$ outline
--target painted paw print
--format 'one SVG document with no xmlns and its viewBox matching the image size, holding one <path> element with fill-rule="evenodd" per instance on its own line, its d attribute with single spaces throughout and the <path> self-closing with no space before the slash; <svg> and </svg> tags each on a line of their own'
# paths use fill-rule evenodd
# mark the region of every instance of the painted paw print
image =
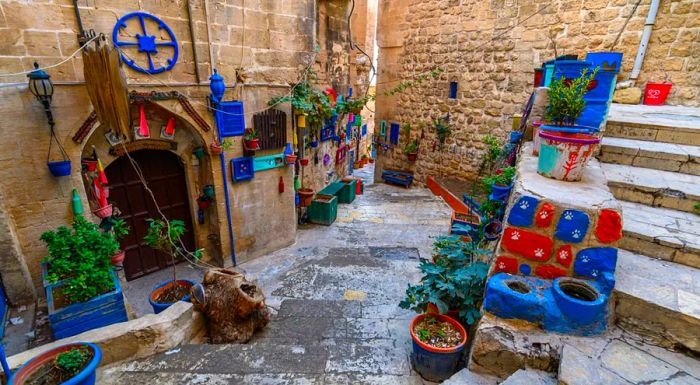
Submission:
<svg viewBox="0 0 700 385">
<path fill-rule="evenodd" d="M 543 218 L 543 220 L 549 217 L 549 212 L 545 211 L 541 211 L 539 215 L 542 220 Z"/>
<path fill-rule="evenodd" d="M 520 236 L 520 233 L 518 231 L 514 231 L 511 236 L 511 239 L 514 240 L 519 240 Z"/>
<path fill-rule="evenodd" d="M 540 248 L 539 248 L 534 251 L 535 256 L 541 258 L 544 254 L 544 250 Z"/>
<path fill-rule="evenodd" d="M 583 263 L 587 263 L 591 260 L 590 259 L 587 255 L 584 255 L 581 259 L 581 260 Z"/>
<path fill-rule="evenodd" d="M 525 200 L 522 200 L 519 206 L 522 210 L 526 210 L 529 206 L 529 202 Z"/>
<path fill-rule="evenodd" d="M 580 230 L 576 229 L 572 231 L 572 237 L 575 239 L 580 239 L 581 235 L 581 234 Z"/>
<path fill-rule="evenodd" d="M 564 214 L 564 218 L 567 220 L 571 220 L 573 219 L 573 215 L 570 211 L 566 211 Z"/>
<path fill-rule="evenodd" d="M 567 251 L 566 250 L 562 250 L 561 252 L 560 250 L 559 256 L 561 260 L 565 260 L 568 259 L 569 255 Z"/>
<path fill-rule="evenodd" d="M 501 270 L 504 270 L 506 267 L 505 263 L 501 262 L 498 264 L 498 268 Z"/>
<path fill-rule="evenodd" d="M 599 273 L 598 270 L 592 270 L 591 272 L 591 276 L 593 277 L 597 277 Z"/>
</svg>

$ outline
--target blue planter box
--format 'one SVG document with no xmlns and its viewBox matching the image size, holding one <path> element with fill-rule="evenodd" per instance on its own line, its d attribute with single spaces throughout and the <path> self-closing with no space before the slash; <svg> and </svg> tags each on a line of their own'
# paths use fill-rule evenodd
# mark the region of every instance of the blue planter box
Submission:
<svg viewBox="0 0 700 385">
<path fill-rule="evenodd" d="M 233 182 L 235 182 L 253 179 L 255 170 L 254 167 L 254 161 L 252 157 L 240 157 L 238 158 L 233 158 L 231 161 L 232 178 Z"/>
<path fill-rule="evenodd" d="M 55 339 L 60 339 L 68 337 L 93 329 L 128 320 L 121 287 L 115 272 L 111 272 L 115 286 L 113 290 L 107 293 L 99 295 L 85 302 L 76 303 L 60 308 L 56 308 L 54 297 L 54 291 L 62 286 L 62 281 L 46 286 L 46 295 L 47 299 L 50 325 Z"/>
</svg>

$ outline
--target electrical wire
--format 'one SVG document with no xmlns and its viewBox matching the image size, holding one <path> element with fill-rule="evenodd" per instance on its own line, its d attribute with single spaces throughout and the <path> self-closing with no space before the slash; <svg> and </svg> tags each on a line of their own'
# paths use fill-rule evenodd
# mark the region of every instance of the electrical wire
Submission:
<svg viewBox="0 0 700 385">
<path fill-rule="evenodd" d="M 0 77 L 7 77 L 24 75 L 29 74 L 35 71 L 49 69 L 57 67 L 67 62 L 73 58 L 90 43 L 98 38 L 101 35 L 96 35 L 89 40 L 74 52 L 70 56 L 58 63 L 51 65 L 30 70 L 14 73 L 6 73 L 4 74 L 0 73 Z"/>
<path fill-rule="evenodd" d="M 638 0 L 636 4 L 634 6 L 630 14 L 625 21 L 623 25 L 612 44 L 610 49 L 613 50 L 617 44 L 621 35 L 624 31 L 633 15 L 635 14 L 638 7 L 641 3 L 642 0 Z"/>
</svg>

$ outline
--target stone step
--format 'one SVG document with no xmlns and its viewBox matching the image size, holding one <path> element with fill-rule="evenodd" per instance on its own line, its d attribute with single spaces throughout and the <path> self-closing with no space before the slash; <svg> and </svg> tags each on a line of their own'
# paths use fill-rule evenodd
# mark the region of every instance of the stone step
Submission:
<svg viewBox="0 0 700 385">
<path fill-rule="evenodd" d="M 696 146 L 656 142 L 610 137 L 603 137 L 601 149 L 598 157 L 602 162 L 627 165 L 696 175 L 700 175 L 700 146 Z"/>
<path fill-rule="evenodd" d="M 577 344 L 568 343 L 564 345 L 559 368 L 559 385 L 683 385 L 700 384 L 700 362 L 682 354 L 676 353 L 644 343 L 633 335 L 624 333 L 619 336 L 611 339 L 596 337 Z"/>
<path fill-rule="evenodd" d="M 617 199 L 640 203 L 656 207 L 664 207 L 694 213 L 694 207 L 700 200 L 700 176 L 663 171 L 652 169 L 618 164 L 602 163 L 601 167 L 607 179 L 610 190 Z"/>
<path fill-rule="evenodd" d="M 557 385 L 557 380 L 549 373 L 532 369 L 520 369 L 505 380 L 499 385 Z"/>
<path fill-rule="evenodd" d="M 688 145 L 700 146 L 700 108 L 677 106 L 661 106 L 627 105 L 612 103 L 605 129 L 605 136 L 660 142 L 673 143 Z"/>
<path fill-rule="evenodd" d="M 442 385 L 497 385 L 499 381 L 498 377 L 473 372 L 466 368 L 464 368 L 442 383 Z"/>
<path fill-rule="evenodd" d="M 700 216 L 691 213 L 663 208 L 655 208 L 638 203 L 622 201 L 623 215 L 623 237 L 619 244 L 621 248 L 652 257 L 693 267 L 700 268 Z"/>
<path fill-rule="evenodd" d="M 634 331 L 662 346 L 700 353 L 700 279 L 700 270 L 679 264 L 652 258 L 620 249 L 618 255 L 616 274 L 616 285 L 614 291 L 616 321 L 624 329 Z"/>
</svg>

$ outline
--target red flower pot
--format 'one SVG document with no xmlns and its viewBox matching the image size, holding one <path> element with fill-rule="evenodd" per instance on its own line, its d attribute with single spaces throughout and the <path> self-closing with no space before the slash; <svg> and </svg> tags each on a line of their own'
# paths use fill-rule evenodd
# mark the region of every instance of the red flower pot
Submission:
<svg viewBox="0 0 700 385">
<path fill-rule="evenodd" d="M 407 157 L 410 162 L 415 162 L 417 159 L 418 153 L 410 153 L 406 155 L 408 156 Z"/>
<path fill-rule="evenodd" d="M 251 150 L 255 150 L 259 149 L 259 139 L 254 139 L 244 140 L 244 142 L 246 149 Z"/>
<path fill-rule="evenodd" d="M 648 105 L 663 105 L 665 101 L 669 94 L 672 87 L 672 83 L 670 82 L 656 83 L 658 82 L 649 82 L 646 84 L 643 101 L 643 104 Z"/>
<path fill-rule="evenodd" d="M 111 261 L 112 265 L 121 265 L 123 262 L 125 258 L 125 251 L 123 250 L 119 250 L 111 257 Z"/>
<path fill-rule="evenodd" d="M 221 146 L 218 142 L 213 142 L 210 146 L 211 153 L 214 155 L 218 155 L 222 153 L 223 151 L 222 147 Z"/>
<path fill-rule="evenodd" d="M 300 165 L 303 166 L 307 166 L 309 163 L 309 159 L 307 158 L 304 158 L 300 159 Z"/>
<path fill-rule="evenodd" d="M 293 154 L 289 154 L 291 155 L 285 155 L 285 162 L 290 165 L 295 164 L 296 162 L 297 156 Z"/>
<path fill-rule="evenodd" d="M 92 172 L 96 171 L 97 167 L 97 161 L 91 160 L 84 160 L 81 162 L 85 165 L 88 172 Z"/>
<path fill-rule="evenodd" d="M 306 207 L 310 205 L 311 202 L 314 195 L 314 190 L 306 188 L 300 188 L 297 192 L 299 195 L 300 201 L 299 205 L 302 207 Z"/>
<path fill-rule="evenodd" d="M 109 205 L 93 210 L 93 214 L 97 216 L 98 217 L 103 219 L 111 216 L 113 212 L 113 207 L 110 203 Z"/>
</svg>

